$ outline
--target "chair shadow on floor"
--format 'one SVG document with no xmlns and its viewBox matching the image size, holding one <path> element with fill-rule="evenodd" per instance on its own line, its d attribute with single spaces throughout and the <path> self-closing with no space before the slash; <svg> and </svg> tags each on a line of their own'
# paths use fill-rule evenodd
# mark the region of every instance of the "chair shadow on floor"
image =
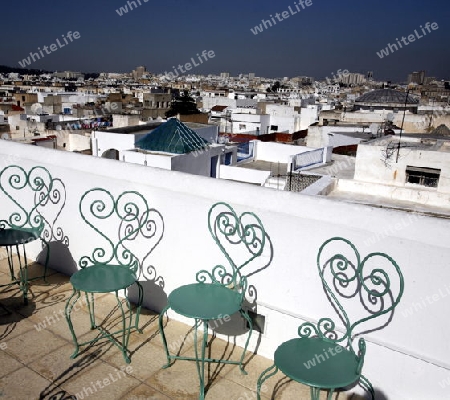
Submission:
<svg viewBox="0 0 450 400">
<path fill-rule="evenodd" d="M 77 400 L 77 397 L 68 393 L 60 387 L 63 385 L 86 371 L 85 370 L 97 361 L 100 361 L 102 354 L 101 350 L 97 349 L 97 350 L 79 357 L 79 359 L 75 360 L 71 366 L 63 371 L 55 378 L 52 381 L 49 385 L 40 392 L 39 397 L 40 400 Z"/>
</svg>

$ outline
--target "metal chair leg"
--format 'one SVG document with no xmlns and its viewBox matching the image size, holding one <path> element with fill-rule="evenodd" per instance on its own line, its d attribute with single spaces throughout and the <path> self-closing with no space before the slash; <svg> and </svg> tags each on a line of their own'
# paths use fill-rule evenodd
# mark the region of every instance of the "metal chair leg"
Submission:
<svg viewBox="0 0 450 400">
<path fill-rule="evenodd" d="M 86 302 L 87 305 L 90 318 L 91 326 L 91 330 L 93 330 L 97 328 L 97 326 L 95 320 L 95 301 L 94 294 L 85 292 Z M 91 300 L 89 300 L 89 295 L 91 298 Z"/>
<path fill-rule="evenodd" d="M 311 400 L 319 400 L 320 398 L 320 388 L 314 387 L 310 387 L 311 395 Z"/>
<path fill-rule="evenodd" d="M 262 372 L 258 379 L 257 384 L 257 400 L 260 400 L 260 396 L 261 388 L 262 388 L 265 381 L 274 375 L 278 372 L 278 368 L 274 363 L 273 365 Z"/>
<path fill-rule="evenodd" d="M 204 395 L 205 389 L 205 351 L 208 338 L 208 320 L 203 320 L 203 336 L 201 344 L 201 358 L 199 358 L 198 353 L 198 348 L 197 337 L 199 321 L 196 318 L 195 322 L 194 339 L 194 345 L 196 362 L 197 370 L 199 377 L 200 383 L 200 387 L 199 400 L 204 400 L 205 394 Z"/>
<path fill-rule="evenodd" d="M 14 272 L 13 263 L 13 259 L 12 248 L 9 246 L 5 246 L 7 253 L 8 265 L 11 277 L 11 281 L 12 281 L 16 280 Z"/>
<path fill-rule="evenodd" d="M 121 346 L 118 346 L 122 353 L 126 363 L 129 364 L 131 361 L 128 355 L 128 344 L 130 333 L 132 322 L 132 310 L 127 298 L 125 297 L 130 314 L 129 322 L 127 328 L 127 320 L 123 306 L 122 302 L 118 295 L 118 293 L 116 290 L 115 294 L 119 309 L 120 309 L 122 320 L 122 324 L 121 335 L 122 337 Z"/>
<path fill-rule="evenodd" d="M 167 341 L 164 330 L 163 322 L 163 318 L 166 313 L 170 307 L 168 304 L 161 312 L 159 316 L 159 329 L 160 331 L 164 349 L 166 354 L 167 362 L 162 368 L 164 369 L 169 367 L 171 366 L 171 362 Z"/>
<path fill-rule="evenodd" d="M 249 331 L 243 352 L 241 356 L 239 366 L 241 371 L 245 376 L 248 373 L 244 370 L 243 366 L 243 362 L 249 344 L 253 329 L 253 324 L 251 319 L 249 316 L 247 311 L 241 309 L 240 312 L 244 319 L 245 318 L 249 325 Z"/>
<path fill-rule="evenodd" d="M 361 387 L 365 390 L 371 395 L 371 399 L 374 400 L 375 400 L 375 395 L 373 387 L 371 383 L 365 376 L 361 375 L 360 378 L 360 383 Z"/>
<path fill-rule="evenodd" d="M 75 346 L 75 350 L 73 354 L 71 355 L 71 359 L 72 359 L 76 358 L 79 352 L 79 345 L 76 337 L 71 319 L 71 313 L 74 306 L 80 297 L 80 292 L 75 289 L 74 289 L 72 294 L 69 298 L 66 304 L 65 310 L 65 314 L 66 318 L 73 340 Z"/>
</svg>

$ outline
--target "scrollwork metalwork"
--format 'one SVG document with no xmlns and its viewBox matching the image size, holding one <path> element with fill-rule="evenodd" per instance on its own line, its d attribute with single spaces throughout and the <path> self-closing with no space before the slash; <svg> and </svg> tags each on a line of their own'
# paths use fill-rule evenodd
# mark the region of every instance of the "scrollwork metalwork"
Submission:
<svg viewBox="0 0 450 400">
<path fill-rule="evenodd" d="M 231 206 L 222 202 L 213 205 L 209 211 L 208 216 L 208 225 L 210 233 L 218 246 L 230 264 L 231 270 L 222 265 L 217 266 L 210 272 L 203 270 L 197 274 L 197 282 L 210 282 L 224 285 L 245 295 L 248 288 L 247 278 L 251 273 L 244 274 L 243 269 L 249 265 L 253 265 L 253 269 L 258 271 L 265 268 L 271 263 L 273 255 L 273 249 L 269 238 L 259 217 L 250 212 L 245 212 L 238 216 Z M 261 261 L 258 266 L 257 260 L 262 259 L 263 251 L 267 251 L 267 262 Z M 248 295 L 255 297 L 254 288 Z"/>
<path fill-rule="evenodd" d="M 147 258 L 161 240 L 164 232 L 164 223 L 162 215 L 155 208 L 150 208 L 147 201 L 141 193 L 134 191 L 125 191 L 116 198 L 108 191 L 102 188 L 94 188 L 83 194 L 79 206 L 82 219 L 105 240 L 106 247 L 96 247 L 90 256 L 83 256 L 79 262 L 81 269 L 93 264 L 110 264 L 116 262 L 121 265 L 129 268 L 135 273 L 139 272 L 139 276 L 144 277 L 146 272 L 154 277 L 161 284 L 165 284 L 156 275 L 154 268 L 150 265 L 145 272 L 143 267 Z M 115 226 L 117 231 L 111 233 L 111 226 Z M 141 239 L 146 241 L 145 245 L 141 245 Z"/>
<path fill-rule="evenodd" d="M 0 189 L 14 204 L 14 208 L 8 219 L 0 222 L 0 227 L 4 229 L 8 228 L 28 230 L 33 232 L 43 240 L 42 246 L 44 247 L 53 240 L 60 241 L 68 245 L 68 237 L 64 235 L 62 228 L 55 226 L 65 204 L 66 194 L 65 187 L 62 181 L 58 178 L 53 178 L 50 173 L 46 168 L 39 166 L 32 167 L 28 172 L 23 168 L 15 165 L 11 165 L 0 171 Z M 28 191 L 30 195 L 28 197 L 24 191 Z M 54 206 L 52 211 L 50 205 Z"/>
<path fill-rule="evenodd" d="M 355 329 L 358 325 L 391 312 L 399 302 L 404 290 L 403 276 L 396 262 L 386 254 L 377 252 L 368 254 L 362 261 L 356 248 L 351 242 L 344 238 L 334 237 L 323 243 L 319 250 L 317 258 L 317 264 L 322 284 L 329 300 L 344 326 L 343 335 L 338 335 L 335 322 L 330 318 L 321 318 L 317 324 L 306 322 L 299 327 L 298 333 L 300 337 L 309 337 L 313 335 L 339 342 L 346 340 L 349 347 L 355 334 Z M 351 320 L 347 311 L 344 306 L 345 302 L 354 298 L 358 298 L 362 308 L 357 314 L 356 320 Z M 347 247 L 350 257 L 344 254 L 341 250 L 330 256 L 329 251 L 333 252 L 334 246 Z M 364 357 L 365 344 L 360 342 L 360 354 Z M 396 285 L 393 285 L 392 278 L 395 274 Z M 379 263 L 385 263 L 384 267 L 380 267 Z M 375 266 L 369 267 L 374 262 Z"/>
</svg>

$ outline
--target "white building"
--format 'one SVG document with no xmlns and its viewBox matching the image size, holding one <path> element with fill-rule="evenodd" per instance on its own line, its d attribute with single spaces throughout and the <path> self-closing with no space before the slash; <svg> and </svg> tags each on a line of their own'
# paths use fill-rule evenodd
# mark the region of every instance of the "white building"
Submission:
<svg viewBox="0 0 450 400">
<path fill-rule="evenodd" d="M 387 136 L 365 143 L 361 143 L 358 147 L 355 166 L 355 175 L 353 180 L 338 180 L 335 195 L 353 194 L 355 198 L 368 195 L 377 197 L 380 201 L 393 202 L 408 202 L 412 205 L 424 207 L 437 207 L 450 210 L 450 137 L 441 137 L 425 136 L 419 137 L 403 136 L 401 142 L 396 134 L 395 136 Z"/>
</svg>

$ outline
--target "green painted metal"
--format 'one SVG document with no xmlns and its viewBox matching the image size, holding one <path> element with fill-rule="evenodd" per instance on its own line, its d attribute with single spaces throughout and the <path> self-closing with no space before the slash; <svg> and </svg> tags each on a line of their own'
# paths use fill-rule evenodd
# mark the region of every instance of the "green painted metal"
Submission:
<svg viewBox="0 0 450 400">
<path fill-rule="evenodd" d="M 0 220 L 0 246 L 6 247 L 11 278 L 11 284 L 18 284 L 23 294 L 25 304 L 28 304 L 28 291 L 29 281 L 42 278 L 46 279 L 47 270 L 50 252 L 49 242 L 57 237 L 64 238 L 61 228 L 55 229 L 55 223 L 60 214 L 65 203 L 65 187 L 61 180 L 53 178 L 47 168 L 36 166 L 27 171 L 19 166 L 11 165 L 4 168 L 0 173 L 0 189 L 13 205 L 13 210 L 8 218 Z M 44 265 L 44 275 L 28 279 L 28 262 L 24 245 L 41 238 L 43 248 L 47 248 Z M 45 216 L 45 209 L 51 203 L 59 206 L 58 211 L 51 221 Z M 13 257 L 14 249 L 17 254 L 19 266 L 19 275 L 15 276 Z M 23 261 L 20 252 L 20 246 L 22 247 Z"/>
<path fill-rule="evenodd" d="M 209 143 L 195 132 L 177 119 L 176 118 L 172 118 L 158 127 L 136 142 L 136 147 L 144 150 L 155 151 L 179 154 L 185 154 L 190 152 L 207 148 Z"/>
<path fill-rule="evenodd" d="M 369 380 L 361 374 L 366 351 L 366 344 L 364 338 L 359 338 L 357 353 L 353 347 L 353 341 L 358 334 L 379 329 L 387 325 L 404 292 L 404 278 L 398 265 L 390 256 L 379 252 L 371 253 L 361 260 L 359 252 L 349 240 L 338 237 L 333 237 L 322 244 L 318 251 L 317 264 L 320 278 L 327 296 L 338 316 L 339 326 L 329 317 L 321 318 L 316 325 L 307 321 L 298 328 L 299 337 L 285 342 L 278 347 L 274 355 L 274 365 L 262 372 L 257 383 L 257 396 L 259 400 L 261 388 L 264 382 L 279 370 L 291 379 L 310 386 L 312 400 L 319 399 L 321 389 L 328 390 L 328 400 L 333 396 L 334 390 L 358 383 L 374 398 L 374 390 Z M 365 313 L 354 320 L 350 318 L 344 305 L 349 301 L 353 302 L 357 299 Z M 384 315 L 381 325 L 367 327 L 365 331 L 356 332 L 356 328 Z"/>
<path fill-rule="evenodd" d="M 128 346 L 131 331 L 135 329 L 142 334 L 139 325 L 139 318 L 143 297 L 143 288 L 139 281 L 140 277 L 145 278 L 143 274 L 144 264 L 152 251 L 159 243 L 163 237 L 164 223 L 161 214 L 155 208 L 150 208 L 147 201 L 141 193 L 134 191 L 125 191 L 116 198 L 107 190 L 100 188 L 94 188 L 84 193 L 80 199 L 79 208 L 82 220 L 97 233 L 104 247 L 96 246 L 91 255 L 81 257 L 79 261 L 80 270 L 73 274 L 70 280 L 73 287 L 73 293 L 66 303 L 66 317 L 75 346 L 75 350 L 71 357 L 75 358 L 79 353 L 80 347 L 92 344 L 105 337 L 120 349 L 126 362 L 131 362 L 129 355 Z M 112 292 L 116 295 L 117 305 L 121 315 L 121 329 L 114 332 L 108 332 L 102 326 L 97 324 L 95 318 L 95 299 L 94 294 Z M 100 335 L 93 340 L 82 343 L 78 343 L 71 319 L 71 313 L 76 303 L 81 297 L 80 292 L 85 293 L 92 329 L 100 330 Z M 132 307 L 128 299 L 128 288 L 134 284 L 138 285 L 138 293 L 136 313 L 133 321 Z M 125 307 L 119 296 L 120 290 L 125 290 Z M 107 234 L 104 230 L 111 231 L 111 227 L 118 230 L 112 234 Z"/>
<path fill-rule="evenodd" d="M 200 388 L 199 399 L 205 399 L 205 363 L 238 364 L 242 373 L 246 374 L 243 365 L 245 354 L 253 331 L 252 322 L 247 310 L 241 307 L 247 293 L 254 294 L 253 288 L 248 286 L 247 277 L 268 267 L 273 259 L 273 248 L 270 238 L 258 216 L 250 212 L 245 212 L 238 216 L 231 206 L 222 202 L 213 205 L 208 212 L 208 226 L 210 234 L 229 263 L 228 268 L 223 265 L 216 265 L 211 271 L 201 270 L 196 275 L 197 283 L 180 286 L 169 294 L 167 307 L 160 313 L 159 324 L 161 335 L 167 358 L 167 363 L 164 368 L 170 367 L 173 360 L 179 359 L 192 361 L 196 362 Z M 208 322 L 219 320 L 238 312 L 247 323 L 249 327 L 246 342 L 239 361 L 224 359 L 207 358 L 205 352 L 208 336 Z M 195 357 L 188 357 L 170 354 L 164 330 L 163 317 L 169 308 L 181 315 L 194 319 Z M 201 325 L 203 329 L 201 344 L 197 344 L 198 329 Z"/>
</svg>

